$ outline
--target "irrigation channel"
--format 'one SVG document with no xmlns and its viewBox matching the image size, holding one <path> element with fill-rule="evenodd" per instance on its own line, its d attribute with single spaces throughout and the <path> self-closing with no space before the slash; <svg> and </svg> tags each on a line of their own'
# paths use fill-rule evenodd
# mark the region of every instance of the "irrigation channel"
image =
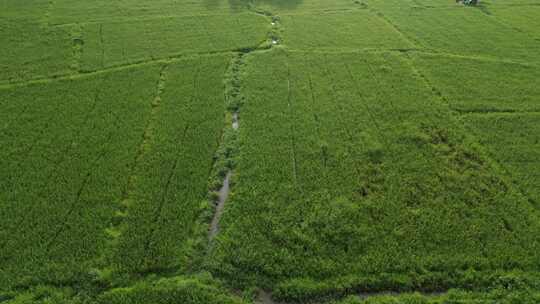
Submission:
<svg viewBox="0 0 540 304">
<path fill-rule="evenodd" d="M 225 205 L 225 203 L 229 195 L 230 191 L 230 180 L 232 176 L 232 171 L 229 169 L 223 181 L 223 183 L 218 193 L 218 197 L 213 218 L 210 226 L 209 235 L 209 240 L 212 241 L 219 232 L 219 222 L 223 212 Z M 232 126 L 233 130 L 237 131 L 239 127 L 238 112 L 233 112 Z"/>
</svg>

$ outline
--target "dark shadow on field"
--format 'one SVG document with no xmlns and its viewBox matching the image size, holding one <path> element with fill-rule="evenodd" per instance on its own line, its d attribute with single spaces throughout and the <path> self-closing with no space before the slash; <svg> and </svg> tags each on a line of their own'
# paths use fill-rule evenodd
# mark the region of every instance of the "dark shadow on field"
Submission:
<svg viewBox="0 0 540 304">
<path fill-rule="evenodd" d="M 238 10 L 252 6 L 257 6 L 262 5 L 274 7 L 280 9 L 293 9 L 303 2 L 303 0 L 229 0 L 230 7 L 234 10 Z M 209 1 L 211 0 L 206 0 Z"/>
</svg>

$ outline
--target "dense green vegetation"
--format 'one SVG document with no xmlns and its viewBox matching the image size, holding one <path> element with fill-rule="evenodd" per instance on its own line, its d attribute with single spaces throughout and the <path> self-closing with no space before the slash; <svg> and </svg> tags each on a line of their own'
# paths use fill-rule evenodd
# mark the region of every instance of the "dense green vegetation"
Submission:
<svg viewBox="0 0 540 304">
<path fill-rule="evenodd" d="M 540 116 L 537 112 L 532 114 L 499 114 L 477 115 L 466 115 L 464 119 L 470 127 L 472 133 L 476 134 L 482 144 L 486 146 L 495 159 L 497 159 L 505 169 L 509 171 L 517 183 L 523 191 L 527 192 L 532 204 L 538 208 L 540 200 Z"/>
<path fill-rule="evenodd" d="M 482 1 L 476 6 L 465 6 L 452 0 L 115 0 L 0 0 L 0 300 L 1 304 L 136 304 L 157 303 L 216 304 L 283 303 L 369 304 L 540 303 L 540 70 L 540 8 L 538 0 Z"/>
<path fill-rule="evenodd" d="M 351 290 L 444 290 L 451 287 L 466 287 L 473 277 L 481 285 L 482 278 L 512 270 L 535 271 L 539 268 L 540 222 L 536 211 L 510 182 L 500 177 L 501 173 L 452 117 L 448 107 L 431 94 L 431 90 L 409 67 L 407 61 L 391 53 L 323 55 L 274 51 L 252 57 L 246 64 L 243 92 L 247 101 L 241 108 L 243 127 L 240 131 L 234 194 L 222 222 L 224 226 L 213 259 L 215 270 L 239 286 L 254 284 L 277 290 L 280 296 L 294 300 Z"/>
</svg>

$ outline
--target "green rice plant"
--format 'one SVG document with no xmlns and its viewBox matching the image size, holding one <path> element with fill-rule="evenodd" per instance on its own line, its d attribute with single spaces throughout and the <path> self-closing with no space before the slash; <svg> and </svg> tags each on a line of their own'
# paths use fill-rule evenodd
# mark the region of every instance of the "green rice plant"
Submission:
<svg viewBox="0 0 540 304">
<path fill-rule="evenodd" d="M 101 22 L 113 21 L 123 21 L 136 20 L 142 18 L 155 18 L 159 19 L 164 17 L 206 15 L 221 15 L 225 16 L 236 11 L 240 7 L 231 7 L 230 1 L 222 0 L 204 0 L 200 1 L 180 0 L 175 1 L 167 0 L 142 1 L 138 0 L 115 1 L 97 0 L 90 2 L 83 2 L 75 0 L 55 0 L 51 8 L 51 23 L 54 24 Z"/>
<path fill-rule="evenodd" d="M 255 48 L 266 40 L 266 34 L 270 25 L 268 20 L 264 17 L 253 14 L 237 14 L 229 16 L 210 16 L 167 18 L 118 22 L 88 24 L 84 28 L 84 44 L 82 58 L 82 67 L 85 71 L 100 69 L 112 66 L 196 53 L 212 53 Z"/>
<path fill-rule="evenodd" d="M 406 59 L 391 53 L 320 54 L 275 50 L 247 57 L 245 74 L 242 79 L 243 108 L 233 194 L 221 221 L 222 232 L 218 236 L 210 268 L 234 287 L 258 286 L 275 291 L 275 296 L 284 300 L 301 301 L 350 292 L 386 290 L 403 291 L 419 290 L 438 291 L 453 287 L 488 286 L 494 277 L 504 276 L 515 269 L 537 273 L 539 265 L 539 214 L 459 123 L 447 107 L 412 69 Z"/>
<path fill-rule="evenodd" d="M 540 39 L 540 22 L 538 16 L 540 13 L 540 7 L 536 5 L 502 6 L 496 5 L 488 6 L 488 11 L 496 18 L 509 25 L 537 39 Z"/>
<path fill-rule="evenodd" d="M 303 50 L 312 49 L 334 50 L 369 49 L 404 49 L 411 48 L 414 46 L 402 37 L 391 25 L 368 10 L 351 11 L 353 12 L 289 15 L 285 15 L 280 18 L 280 23 L 283 29 L 283 43 L 293 49 L 299 49 Z"/>
<path fill-rule="evenodd" d="M 105 229 L 109 226 L 120 199 L 149 114 L 159 71 L 155 65 L 138 69 L 126 69 L 84 77 L 38 83 L 7 89 L 0 90 L 0 141 L 3 147 L 0 152 L 0 241 L 0 291 L 15 286 L 23 288 L 44 282 L 65 283 L 92 278 L 89 272 L 104 249 Z"/>
<path fill-rule="evenodd" d="M 520 113 L 518 114 L 486 114 L 482 115 L 478 114 L 467 115 L 462 118 L 467 124 L 472 133 L 475 134 L 482 144 L 487 147 L 490 153 L 512 176 L 519 187 L 527 194 L 534 206 L 540 207 L 540 114 L 536 113 Z"/>
<path fill-rule="evenodd" d="M 36 22 L 45 19 L 47 11 L 49 7 L 49 0 L 38 0 L 26 1 L 22 2 L 17 0 L 3 0 L 0 4 L 0 19 L 5 20 L 17 21 Z"/>
<path fill-rule="evenodd" d="M 489 60 L 468 58 L 457 56 L 451 56 L 419 53 L 411 56 L 415 65 L 425 76 L 434 88 L 440 91 L 452 108 L 461 112 L 540 111 L 540 105 L 538 98 L 540 91 L 537 80 L 540 75 L 540 69 L 536 66 Z"/>
<path fill-rule="evenodd" d="M 148 303 L 159 304 L 203 304 L 239 304 L 246 303 L 241 299 L 231 295 L 224 289 L 218 286 L 213 282 L 207 279 L 184 277 L 175 277 L 158 280 L 153 282 L 142 282 L 127 288 L 119 288 L 108 291 L 99 297 L 97 303 L 108 304 L 144 304 Z"/>
<path fill-rule="evenodd" d="M 261 10 L 274 12 L 277 14 L 283 14 L 314 13 L 330 11 L 348 10 L 355 8 L 354 2 L 350 0 L 253 0 L 249 1 L 243 0 L 235 0 L 239 2 L 250 3 L 254 6 L 261 9 Z"/>
<path fill-rule="evenodd" d="M 540 59 L 537 51 L 540 46 L 540 41 L 536 40 L 524 33 L 520 32 L 475 8 L 461 6 L 447 9 L 418 9 L 397 7 L 380 11 L 394 26 L 419 47 L 440 52 L 478 57 L 485 57 L 516 61 L 527 63 L 533 62 L 538 63 Z"/>
<path fill-rule="evenodd" d="M 205 202 L 208 192 L 208 182 L 213 164 L 213 157 L 217 149 L 225 121 L 225 105 L 223 79 L 230 56 L 204 56 L 193 59 L 183 60 L 168 64 L 162 75 L 164 83 L 153 113 L 154 117 L 149 126 L 145 141 L 133 173 L 133 182 L 127 191 L 124 202 L 126 214 L 119 225 L 118 230 L 119 235 L 109 253 L 108 266 L 114 272 L 121 274 L 142 274 L 150 272 L 185 270 L 189 269 L 189 259 L 194 253 L 193 243 L 200 225 L 207 225 L 198 221 L 201 215 L 210 206 L 207 202 L 201 206 L 201 202 Z"/>
<path fill-rule="evenodd" d="M 6 20 L 0 21 L 0 41 L 2 41 L 2 46 L 0 49 L 0 83 L 18 82 L 34 78 L 42 78 L 63 75 L 70 73 L 73 53 L 72 50 L 72 42 L 71 30 L 69 27 L 61 28 L 46 28 L 36 21 Z"/>
</svg>

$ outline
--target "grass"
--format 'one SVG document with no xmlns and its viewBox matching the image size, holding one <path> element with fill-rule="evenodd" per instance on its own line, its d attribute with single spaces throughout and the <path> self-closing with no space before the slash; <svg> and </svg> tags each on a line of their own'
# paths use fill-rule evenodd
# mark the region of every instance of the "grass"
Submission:
<svg viewBox="0 0 540 304">
<path fill-rule="evenodd" d="M 0 300 L 1 304 L 210 303 L 251 304 L 263 302 L 338 304 L 365 303 L 537 303 L 540 289 L 540 253 L 539 105 L 538 4 L 534 0 L 484 1 L 474 8 L 448 0 L 167 0 L 144 1 L 0 0 L 0 211 Z M 231 176 L 230 192 L 220 216 L 213 214 L 224 176 Z M 216 236 L 208 231 L 217 219 L 219 228 Z"/>
</svg>

